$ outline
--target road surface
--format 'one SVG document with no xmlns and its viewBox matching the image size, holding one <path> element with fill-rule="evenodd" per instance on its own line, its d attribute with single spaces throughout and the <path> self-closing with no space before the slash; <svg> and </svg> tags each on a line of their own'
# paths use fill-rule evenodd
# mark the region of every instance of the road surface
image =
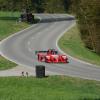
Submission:
<svg viewBox="0 0 100 100">
<path fill-rule="evenodd" d="M 72 19 L 74 18 L 65 14 L 36 14 L 35 16 L 39 17 L 41 19 L 40 23 L 33 25 L 29 28 L 23 31 L 16 33 L 13 35 L 4 40 L 0 43 L 0 51 L 1 55 L 10 60 L 17 63 L 17 64 L 22 65 L 28 67 L 34 67 L 41 64 L 46 66 L 46 70 L 51 72 L 56 73 L 60 75 L 66 75 L 74 77 L 78 77 L 86 79 L 96 80 L 100 81 L 100 67 L 90 64 L 85 63 L 71 57 L 69 57 L 70 64 L 52 64 L 42 63 L 38 62 L 34 52 L 36 51 L 34 50 L 46 50 L 50 48 L 53 48 L 59 50 L 57 46 L 57 41 L 59 36 L 67 29 L 72 26 L 75 22 L 76 21 Z"/>
</svg>

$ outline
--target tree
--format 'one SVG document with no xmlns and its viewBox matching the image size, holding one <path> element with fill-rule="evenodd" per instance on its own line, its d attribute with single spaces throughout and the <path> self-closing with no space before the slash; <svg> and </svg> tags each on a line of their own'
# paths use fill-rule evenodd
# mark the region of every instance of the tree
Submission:
<svg viewBox="0 0 100 100">
<path fill-rule="evenodd" d="M 44 11 L 44 0 L 31 0 L 32 4 L 32 5 L 34 8 L 35 12 L 39 13 L 43 13 Z"/>
<path fill-rule="evenodd" d="M 45 0 L 45 12 L 52 13 L 65 13 L 64 3 L 63 0 Z"/>
</svg>

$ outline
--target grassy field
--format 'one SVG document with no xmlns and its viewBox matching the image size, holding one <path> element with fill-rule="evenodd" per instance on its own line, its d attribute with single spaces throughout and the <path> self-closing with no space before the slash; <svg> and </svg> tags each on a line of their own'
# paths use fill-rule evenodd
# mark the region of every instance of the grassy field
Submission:
<svg viewBox="0 0 100 100">
<path fill-rule="evenodd" d="M 89 62 L 95 64 L 100 65 L 100 56 L 95 53 L 91 52 L 89 49 L 85 48 L 84 44 L 81 39 L 80 36 L 79 30 L 78 29 L 76 25 L 75 27 L 74 27 L 64 34 L 61 38 L 58 43 L 61 49 L 68 54 L 79 59 Z"/>
<path fill-rule="evenodd" d="M 0 70 L 3 70 L 15 67 L 17 65 L 15 63 L 9 62 L 11 61 L 4 59 L 6 58 L 0 57 Z"/>
<path fill-rule="evenodd" d="M 100 100 L 100 82 L 84 80 L 76 78 L 72 78 L 63 76 L 53 76 L 51 77 L 39 79 L 31 77 L 25 78 L 27 77 L 12 77 L 0 78 L 0 100 Z"/>
<path fill-rule="evenodd" d="M 16 32 L 21 30 L 29 26 L 27 23 L 18 23 L 17 21 L 20 14 L 19 12 L 13 12 L 15 13 L 9 12 L 4 12 L 0 11 L 0 40 L 1 40 Z M 17 65 L 7 60 L 0 56 L 0 70 L 2 70 L 14 67 L 15 66 Z"/>
</svg>

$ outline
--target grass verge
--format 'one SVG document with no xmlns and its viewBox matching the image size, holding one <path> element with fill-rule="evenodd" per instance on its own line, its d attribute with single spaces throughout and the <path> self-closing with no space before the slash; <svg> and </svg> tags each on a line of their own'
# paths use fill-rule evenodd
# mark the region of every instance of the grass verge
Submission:
<svg viewBox="0 0 100 100">
<path fill-rule="evenodd" d="M 19 12 L 12 12 L 14 13 L 10 12 L 4 12 L 0 11 L 0 40 L 2 40 L 10 35 L 23 29 L 29 26 L 27 23 L 21 23 L 23 22 L 19 23 L 17 21 L 20 14 Z M 0 56 L 0 70 L 8 69 L 13 67 L 17 65 L 13 63 Z"/>
<path fill-rule="evenodd" d="M 95 53 L 90 51 L 89 49 L 85 48 L 84 44 L 81 39 L 79 29 L 78 31 L 77 25 L 72 28 L 62 36 L 58 42 L 59 46 L 63 51 L 72 56 L 85 61 L 90 63 L 100 65 L 100 56 Z"/>
<path fill-rule="evenodd" d="M 10 77 L 0 78 L 0 100 L 100 100 L 100 82 L 94 81 L 84 80 L 77 78 L 73 78 L 62 76 L 53 76 L 51 77 L 39 79 L 31 77 L 25 78 L 27 77 Z"/>
</svg>

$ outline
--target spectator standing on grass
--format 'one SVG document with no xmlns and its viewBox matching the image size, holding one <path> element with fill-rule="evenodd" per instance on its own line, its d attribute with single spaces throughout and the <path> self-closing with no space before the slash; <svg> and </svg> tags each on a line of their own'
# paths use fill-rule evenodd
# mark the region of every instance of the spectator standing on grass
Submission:
<svg viewBox="0 0 100 100">
<path fill-rule="evenodd" d="M 26 72 L 26 76 L 28 77 L 28 72 Z"/>
<path fill-rule="evenodd" d="M 22 76 L 24 76 L 24 71 L 22 71 Z"/>
</svg>

